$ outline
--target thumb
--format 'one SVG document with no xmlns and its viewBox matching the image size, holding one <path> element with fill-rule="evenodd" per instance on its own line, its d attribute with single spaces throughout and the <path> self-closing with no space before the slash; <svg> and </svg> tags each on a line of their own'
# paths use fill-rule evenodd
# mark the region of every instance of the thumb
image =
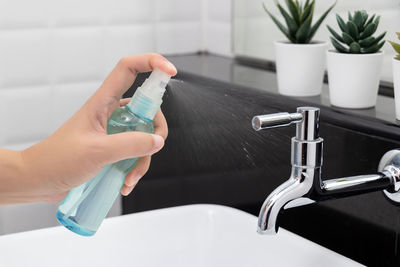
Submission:
<svg viewBox="0 0 400 267">
<path fill-rule="evenodd" d="M 116 162 L 124 159 L 141 157 L 147 155 L 151 155 L 159 151 L 164 145 L 164 139 L 158 135 L 141 132 L 125 132 L 123 133 L 113 134 L 105 136 L 104 141 L 104 152 L 106 156 L 107 163 Z"/>
</svg>

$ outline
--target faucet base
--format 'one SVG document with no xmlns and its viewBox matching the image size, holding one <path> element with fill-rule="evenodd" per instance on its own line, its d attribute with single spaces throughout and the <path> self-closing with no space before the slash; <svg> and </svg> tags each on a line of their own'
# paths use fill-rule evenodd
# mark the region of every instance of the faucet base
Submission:
<svg viewBox="0 0 400 267">
<path fill-rule="evenodd" d="M 381 172 L 389 172 L 393 180 L 392 183 L 392 188 L 383 191 L 385 196 L 389 199 L 392 203 L 400 206 L 400 149 L 393 149 L 395 150 L 388 151 L 382 158 L 379 164 L 378 171 Z"/>
</svg>

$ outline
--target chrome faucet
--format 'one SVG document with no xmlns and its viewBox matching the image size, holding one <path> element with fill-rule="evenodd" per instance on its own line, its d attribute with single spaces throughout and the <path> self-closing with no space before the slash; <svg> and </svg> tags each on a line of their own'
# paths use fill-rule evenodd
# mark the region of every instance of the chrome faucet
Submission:
<svg viewBox="0 0 400 267">
<path fill-rule="evenodd" d="M 386 197 L 395 204 L 400 204 L 400 150 L 391 150 L 384 155 L 381 160 L 376 174 L 371 174 L 327 180 L 321 180 L 321 170 L 323 159 L 323 140 L 319 135 L 319 124 L 320 112 L 319 108 L 311 107 L 298 107 L 296 113 L 280 113 L 256 116 L 252 120 L 253 128 L 257 131 L 264 129 L 286 126 L 296 123 L 296 136 L 292 138 L 291 145 L 291 160 L 292 170 L 290 178 L 271 193 L 264 202 L 260 211 L 258 222 L 258 232 L 262 234 L 276 234 L 278 230 L 277 218 L 281 210 L 309 204 L 316 202 L 330 199 L 334 199 L 376 191 L 383 190 Z"/>
</svg>

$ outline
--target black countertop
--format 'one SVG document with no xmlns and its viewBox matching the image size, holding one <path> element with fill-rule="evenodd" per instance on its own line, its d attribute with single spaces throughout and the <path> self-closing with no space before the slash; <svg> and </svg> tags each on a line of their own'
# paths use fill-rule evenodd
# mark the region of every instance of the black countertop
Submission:
<svg viewBox="0 0 400 267">
<path fill-rule="evenodd" d="M 196 80 L 196 76 L 201 76 L 225 83 L 231 83 L 246 88 L 255 88 L 259 90 L 264 90 L 269 94 L 277 95 L 281 99 L 287 99 L 287 103 L 295 103 L 299 106 L 314 105 L 321 108 L 321 123 L 336 126 L 362 134 L 371 140 L 375 139 L 390 143 L 386 150 L 398 148 L 397 144 L 400 140 L 400 129 L 395 118 L 394 98 L 379 95 L 376 108 L 357 110 L 336 108 L 330 105 L 327 84 L 323 84 L 322 95 L 315 97 L 290 97 L 278 95 L 276 74 L 272 71 L 241 65 L 231 58 L 205 54 L 193 55 L 172 56 L 168 59 L 177 66 L 179 73 L 177 78 Z M 377 162 L 372 163 L 371 159 L 378 161 L 383 154 L 373 147 L 372 141 L 364 145 L 369 147 L 367 152 L 359 150 L 356 161 L 365 161 L 367 169 L 353 169 L 351 174 L 341 170 L 331 171 L 336 168 L 328 161 L 332 153 L 337 153 L 332 148 L 336 145 L 325 135 L 326 129 L 321 125 L 321 137 L 325 138 L 324 149 L 324 173 L 339 176 L 329 177 L 323 175 L 323 179 L 327 179 L 376 172 Z M 354 208 L 358 209 L 357 216 L 362 220 L 367 220 L 382 227 L 394 229 L 398 226 L 395 220 L 382 220 L 378 217 L 370 216 L 369 211 L 356 206 L 357 202 L 370 202 L 370 196 L 367 194 L 354 197 L 357 201 L 353 202 Z M 338 199 L 333 201 L 324 202 L 322 205 L 345 213 L 349 205 L 347 200 Z M 380 212 L 387 215 L 397 213 L 397 208 L 390 204 L 383 198 L 377 198 L 386 208 Z M 283 103 L 281 112 L 293 112 L 296 110 L 285 110 Z M 266 108 L 280 104 L 265 103 Z M 289 130 L 294 136 L 294 130 Z M 335 138 L 348 138 L 338 136 Z M 356 137 L 359 142 L 361 137 Z M 288 138 L 287 144 L 291 143 Z M 290 166 L 288 162 L 288 171 Z"/>
<path fill-rule="evenodd" d="M 175 64 L 179 71 L 191 73 L 213 79 L 259 89 L 265 90 L 269 92 L 278 94 L 278 90 L 276 76 L 274 72 L 258 68 L 247 66 L 237 63 L 234 59 L 225 57 L 208 54 L 196 54 L 192 55 L 169 56 L 168 59 Z M 379 120 L 386 125 L 397 126 L 398 123 L 395 117 L 395 104 L 393 98 L 379 95 L 377 100 L 377 104 L 375 108 L 357 110 L 336 108 L 331 106 L 329 99 L 328 85 L 324 84 L 322 90 L 322 95 L 315 97 L 297 97 L 298 100 L 318 105 L 327 107 L 339 113 L 354 115 L 358 115 L 364 119 Z M 398 129 L 400 133 L 400 128 Z"/>
</svg>

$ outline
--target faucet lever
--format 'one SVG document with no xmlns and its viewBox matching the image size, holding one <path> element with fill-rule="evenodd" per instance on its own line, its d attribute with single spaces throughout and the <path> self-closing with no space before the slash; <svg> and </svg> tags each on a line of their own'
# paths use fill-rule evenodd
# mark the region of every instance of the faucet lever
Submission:
<svg viewBox="0 0 400 267">
<path fill-rule="evenodd" d="M 264 115 L 255 116 L 252 120 L 252 124 L 253 128 L 257 131 L 265 129 L 274 128 L 278 127 L 289 126 L 290 124 L 300 122 L 303 118 L 302 114 L 298 113 L 294 113 L 282 112 L 281 113 L 277 113 Z"/>
<path fill-rule="evenodd" d="M 319 125 L 320 109 L 315 107 L 298 107 L 296 113 L 290 113 L 286 112 L 255 116 L 252 120 L 252 125 L 255 131 L 260 131 L 258 130 L 287 126 L 291 125 L 292 123 L 296 123 L 296 139 L 299 141 L 314 141 L 319 139 Z"/>
</svg>

